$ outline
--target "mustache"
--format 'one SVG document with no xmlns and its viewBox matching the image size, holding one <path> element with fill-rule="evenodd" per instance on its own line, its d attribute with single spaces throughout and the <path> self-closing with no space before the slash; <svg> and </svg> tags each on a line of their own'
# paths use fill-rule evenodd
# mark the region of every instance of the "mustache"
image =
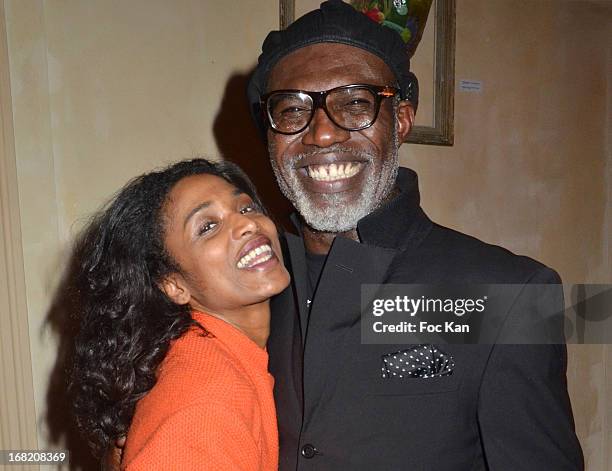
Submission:
<svg viewBox="0 0 612 471">
<path fill-rule="evenodd" d="M 371 151 L 360 149 L 355 149 L 349 146 L 338 144 L 334 144 L 330 146 L 323 148 L 314 147 L 310 150 L 295 154 L 285 154 L 285 166 L 295 167 L 300 161 L 306 158 L 321 155 L 333 153 L 345 153 L 350 154 L 362 160 L 370 163 L 374 161 L 376 157 L 375 153 Z"/>
</svg>

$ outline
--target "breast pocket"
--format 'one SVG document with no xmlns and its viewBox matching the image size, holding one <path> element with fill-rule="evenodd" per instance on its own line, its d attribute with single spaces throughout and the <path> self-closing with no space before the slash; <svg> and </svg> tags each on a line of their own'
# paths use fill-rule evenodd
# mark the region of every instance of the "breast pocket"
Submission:
<svg viewBox="0 0 612 471">
<path fill-rule="evenodd" d="M 444 346 L 436 350 L 436 354 L 429 358 L 427 349 L 404 345 L 395 350 L 390 345 L 367 345 L 359 351 L 359 376 L 362 389 L 366 395 L 385 396 L 405 396 L 449 393 L 455 391 L 459 388 L 462 377 L 461 366 L 452 361 L 452 369 L 448 365 L 448 360 L 453 360 L 452 354 L 443 350 Z M 447 361 L 443 366 L 436 362 Z"/>
</svg>

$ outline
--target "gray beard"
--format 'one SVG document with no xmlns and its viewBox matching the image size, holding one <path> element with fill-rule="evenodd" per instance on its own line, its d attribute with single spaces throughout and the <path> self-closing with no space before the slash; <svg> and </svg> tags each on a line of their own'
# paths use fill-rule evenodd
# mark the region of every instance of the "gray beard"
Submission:
<svg viewBox="0 0 612 471">
<path fill-rule="evenodd" d="M 370 152 L 364 151 L 356 151 L 338 144 L 325 148 L 318 149 L 308 153 L 285 157 L 283 160 L 284 174 L 275 159 L 271 159 L 271 164 L 281 191 L 311 228 L 317 231 L 336 233 L 345 232 L 355 229 L 360 220 L 378 208 L 394 187 L 399 165 L 399 138 L 397 129 L 394 125 L 391 136 L 392 142 L 388 157 L 383 163 L 379 175 L 374 174 L 372 164 L 378 157 Z M 341 193 L 320 195 L 326 203 L 326 207 L 319 207 L 310 199 L 309 194 L 304 188 L 297 174 L 296 166 L 299 161 L 305 157 L 330 152 L 348 152 L 366 161 L 363 171 L 368 172 L 362 188 L 362 197 L 348 203 Z M 269 147 L 270 155 L 274 155 L 274 145 L 270 142 Z"/>
</svg>

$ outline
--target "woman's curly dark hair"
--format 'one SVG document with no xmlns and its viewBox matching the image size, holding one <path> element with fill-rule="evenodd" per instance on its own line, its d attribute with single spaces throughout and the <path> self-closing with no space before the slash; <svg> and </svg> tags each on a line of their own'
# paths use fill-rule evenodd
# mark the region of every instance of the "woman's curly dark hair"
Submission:
<svg viewBox="0 0 612 471">
<path fill-rule="evenodd" d="M 79 334 L 76 339 L 70 389 L 77 425 L 98 457 L 110 444 L 127 433 L 136 403 L 155 385 L 157 368 L 164 357 L 171 341 L 178 338 L 194 323 L 189 306 L 174 304 L 157 285 L 167 275 L 180 269 L 164 247 L 165 230 L 162 211 L 170 190 L 184 177 L 201 174 L 209 174 L 221 177 L 248 195 L 261 207 L 261 203 L 248 177 L 231 162 L 211 162 L 200 158 L 176 163 L 164 169 L 139 176 L 128 183 L 93 219 L 77 243 L 76 256 L 79 261 L 75 282 L 78 291 L 81 319 Z"/>
</svg>

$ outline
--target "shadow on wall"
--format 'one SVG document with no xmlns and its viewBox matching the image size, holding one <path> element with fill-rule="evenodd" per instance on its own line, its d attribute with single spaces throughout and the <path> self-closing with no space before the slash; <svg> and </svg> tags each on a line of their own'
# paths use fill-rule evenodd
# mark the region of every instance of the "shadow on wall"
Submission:
<svg viewBox="0 0 612 471">
<path fill-rule="evenodd" d="M 80 320 L 79 295 L 75 285 L 75 275 L 80 259 L 74 251 L 70 257 L 68 268 L 56 292 L 50 309 L 46 318 L 44 327 L 51 330 L 58 340 L 58 351 L 55 363 L 50 378 L 46 399 L 47 409 L 45 417 L 49 431 L 51 443 L 68 449 L 70 453 L 70 470 L 92 470 L 99 469 L 99 461 L 94 458 L 86 441 L 80 434 L 73 419 L 71 401 L 67 390 L 72 364 L 74 341 L 78 332 Z"/>
<path fill-rule="evenodd" d="M 251 72 L 244 74 L 235 74 L 231 76 L 226 85 L 221 105 L 213 125 L 213 133 L 218 147 L 224 158 L 237 164 L 245 171 L 254 183 L 263 202 L 274 216 L 277 223 L 286 228 L 291 227 L 288 217 L 291 211 L 291 205 L 281 194 L 276 184 L 265 144 L 259 134 L 251 118 L 246 93 L 246 88 Z"/>
</svg>

